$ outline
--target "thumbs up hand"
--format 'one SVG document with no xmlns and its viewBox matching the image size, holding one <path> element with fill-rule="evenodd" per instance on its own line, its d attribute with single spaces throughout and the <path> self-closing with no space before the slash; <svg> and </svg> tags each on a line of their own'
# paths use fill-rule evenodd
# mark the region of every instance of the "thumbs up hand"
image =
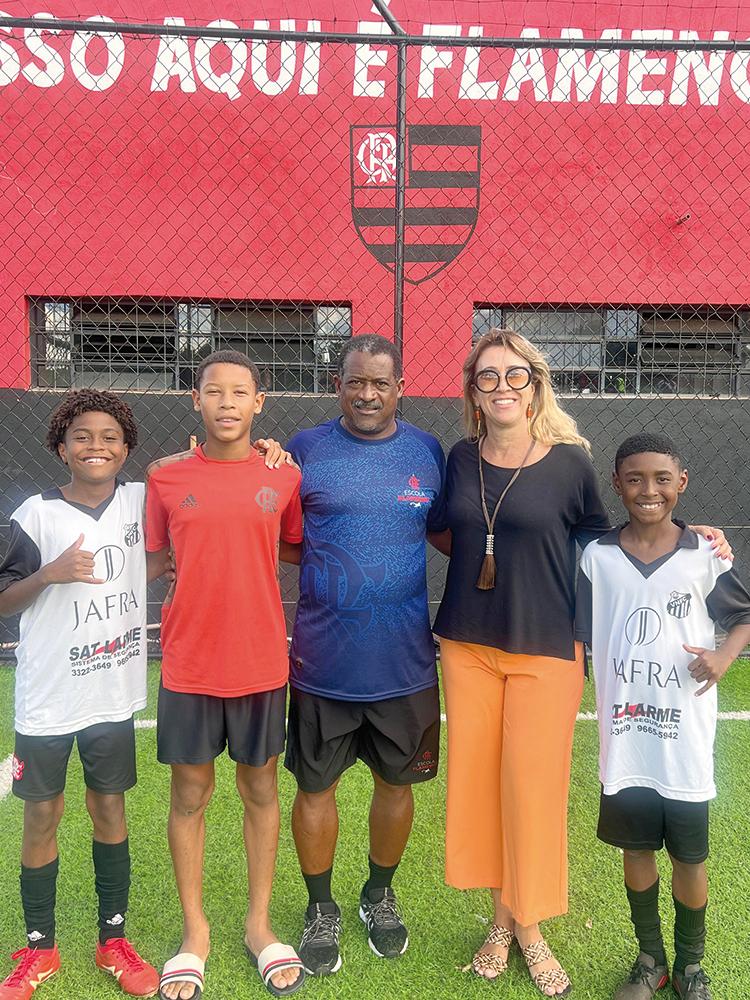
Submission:
<svg viewBox="0 0 750 1000">
<path fill-rule="evenodd" d="M 98 584 L 106 582 L 94 577 L 94 554 L 83 549 L 84 535 L 80 534 L 77 539 L 54 560 L 42 568 L 42 576 L 45 584 L 59 584 L 79 582 Z"/>
<path fill-rule="evenodd" d="M 688 665 L 688 670 L 694 681 L 704 684 L 701 688 L 695 692 L 696 696 L 703 695 L 721 679 L 727 671 L 732 662 L 733 657 L 729 657 L 721 650 L 709 650 L 702 647 L 694 647 L 683 643 L 683 648 L 695 657 Z"/>
</svg>

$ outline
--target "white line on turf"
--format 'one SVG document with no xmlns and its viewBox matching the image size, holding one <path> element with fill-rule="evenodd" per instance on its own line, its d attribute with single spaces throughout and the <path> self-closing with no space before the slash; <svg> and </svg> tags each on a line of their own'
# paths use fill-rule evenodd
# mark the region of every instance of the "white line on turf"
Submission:
<svg viewBox="0 0 750 1000">
<path fill-rule="evenodd" d="M 0 763 L 0 801 L 6 797 L 10 793 L 12 785 L 12 762 L 13 756 L 12 754 Z"/>
<path fill-rule="evenodd" d="M 12 765 L 13 755 L 11 754 L 0 763 L 0 802 L 10 793 L 12 785 Z M 750 721 L 750 711 L 718 712 L 718 721 Z M 136 719 L 134 725 L 136 729 L 152 729 L 156 727 L 156 719 Z M 597 717 L 595 712 L 582 712 L 577 715 L 577 721 L 596 721 Z M 446 715 L 441 713 L 441 721 L 446 722 Z"/>
<path fill-rule="evenodd" d="M 717 717 L 719 721 L 750 721 L 750 711 L 741 711 L 737 712 L 719 712 Z M 576 721 L 597 721 L 597 716 L 596 712 L 582 712 L 577 714 Z M 447 719 L 445 714 L 441 714 L 441 721 L 446 723 Z"/>
<path fill-rule="evenodd" d="M 721 712 L 717 715 L 718 721 L 750 721 L 750 711 L 740 711 L 736 712 Z M 155 728 L 157 723 L 155 719 L 141 719 L 135 721 L 134 725 L 136 729 L 148 729 Z M 594 712 L 582 712 L 577 714 L 576 721 L 597 721 L 597 714 Z M 442 722 L 446 722 L 448 717 L 443 713 L 440 717 Z"/>
</svg>

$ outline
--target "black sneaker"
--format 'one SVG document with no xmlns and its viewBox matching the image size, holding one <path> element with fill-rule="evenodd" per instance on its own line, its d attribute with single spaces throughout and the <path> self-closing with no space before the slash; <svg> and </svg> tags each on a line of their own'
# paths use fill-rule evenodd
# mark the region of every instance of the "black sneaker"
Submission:
<svg viewBox="0 0 750 1000">
<path fill-rule="evenodd" d="M 672 985 L 677 996 L 686 1000 L 711 1000 L 710 980 L 699 964 L 687 965 L 684 973 L 673 972 Z"/>
<path fill-rule="evenodd" d="M 655 958 L 641 951 L 632 968 L 627 981 L 618 989 L 613 1000 L 652 1000 L 656 993 L 669 983 L 669 973 L 666 964 L 657 964 Z"/>
<path fill-rule="evenodd" d="M 360 899 L 359 916 L 366 925 L 368 933 L 368 942 L 371 949 L 378 957 L 394 958 L 404 953 L 408 945 L 408 933 L 399 911 L 395 894 L 391 887 L 366 893 L 363 889 Z"/>
<path fill-rule="evenodd" d="M 309 905 L 306 911 L 304 928 L 298 951 L 306 972 L 317 977 L 337 972 L 342 967 L 342 960 L 339 950 L 339 938 L 341 930 L 341 914 L 336 902 L 323 902 Z"/>
</svg>

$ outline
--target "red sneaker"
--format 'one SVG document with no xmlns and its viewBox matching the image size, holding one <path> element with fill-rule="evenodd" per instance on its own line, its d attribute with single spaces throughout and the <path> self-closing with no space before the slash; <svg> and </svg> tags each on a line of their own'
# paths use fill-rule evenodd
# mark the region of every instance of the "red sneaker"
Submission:
<svg viewBox="0 0 750 1000">
<path fill-rule="evenodd" d="M 159 986 L 159 975 L 156 969 L 142 959 L 130 942 L 125 938 L 110 938 L 102 945 L 97 942 L 95 962 L 98 967 L 116 978 L 123 992 L 132 996 L 149 997 L 157 993 Z"/>
<path fill-rule="evenodd" d="M 26 947 L 20 949 L 11 956 L 13 960 L 19 960 L 15 970 L 0 984 L 0 1000 L 28 1000 L 38 986 L 60 969 L 60 958 L 58 949 L 56 944 L 52 949 L 33 949 Z"/>
</svg>

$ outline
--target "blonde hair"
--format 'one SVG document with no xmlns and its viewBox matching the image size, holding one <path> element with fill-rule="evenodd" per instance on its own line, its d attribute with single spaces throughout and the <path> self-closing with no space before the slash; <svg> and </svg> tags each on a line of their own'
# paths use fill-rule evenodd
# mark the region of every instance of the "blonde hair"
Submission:
<svg viewBox="0 0 750 1000">
<path fill-rule="evenodd" d="M 589 442 L 579 434 L 576 423 L 571 416 L 563 411 L 556 398 L 552 384 L 549 366 L 542 353 L 527 339 L 515 331 L 494 328 L 481 337 L 471 350 L 463 365 L 464 422 L 469 440 L 476 440 L 479 436 L 479 423 L 475 414 L 476 406 L 472 397 L 478 359 L 483 351 L 490 346 L 505 347 L 526 361 L 532 372 L 532 384 L 535 390 L 530 421 L 531 437 L 545 445 L 572 444 L 580 446 L 590 455 L 591 449 Z"/>
</svg>

